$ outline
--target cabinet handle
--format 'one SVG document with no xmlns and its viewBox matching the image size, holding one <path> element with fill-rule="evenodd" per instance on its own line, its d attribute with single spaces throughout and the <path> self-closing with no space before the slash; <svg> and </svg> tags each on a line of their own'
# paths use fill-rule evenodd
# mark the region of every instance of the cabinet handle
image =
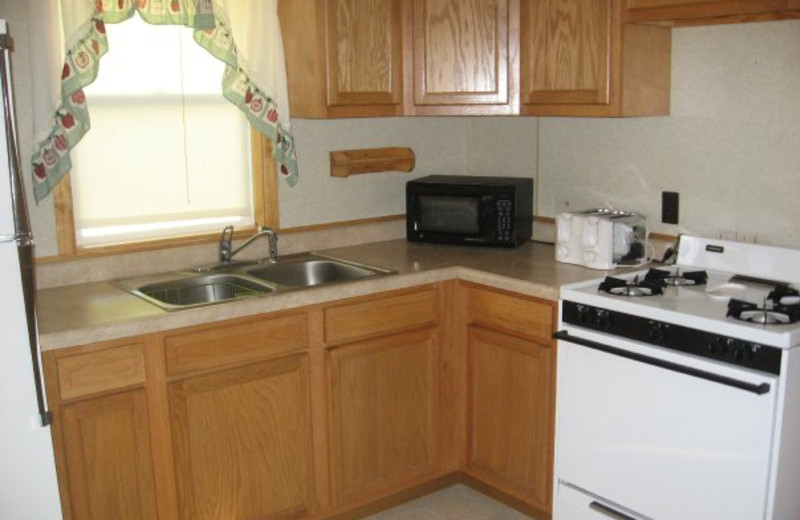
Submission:
<svg viewBox="0 0 800 520">
<path fill-rule="evenodd" d="M 589 508 L 615 520 L 636 520 L 635 518 L 626 514 L 620 512 L 608 506 L 597 501 L 593 501 L 589 504 Z"/>
</svg>

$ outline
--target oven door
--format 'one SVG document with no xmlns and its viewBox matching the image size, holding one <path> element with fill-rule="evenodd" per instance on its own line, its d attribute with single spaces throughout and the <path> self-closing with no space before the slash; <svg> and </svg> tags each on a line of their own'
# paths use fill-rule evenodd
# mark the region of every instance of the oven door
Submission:
<svg viewBox="0 0 800 520">
<path fill-rule="evenodd" d="M 706 520 L 763 519 L 766 511 L 769 467 L 778 379 L 771 375 L 700 359 L 655 347 L 579 329 L 559 332 L 556 449 L 556 491 L 553 520 L 571 520 L 575 501 L 557 490 L 567 487 L 577 488 L 607 504 L 620 504 L 625 512 L 637 512 L 621 518 L 652 518 L 660 520 Z"/>
</svg>

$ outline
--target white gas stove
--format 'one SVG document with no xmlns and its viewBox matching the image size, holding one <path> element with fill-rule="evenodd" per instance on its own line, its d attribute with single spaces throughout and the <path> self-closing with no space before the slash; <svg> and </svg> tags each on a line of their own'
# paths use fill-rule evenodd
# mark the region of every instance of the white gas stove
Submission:
<svg viewBox="0 0 800 520">
<path fill-rule="evenodd" d="M 621 274 L 562 287 L 559 331 L 554 520 L 617 518 L 671 520 L 800 519 L 800 496 L 793 488 L 800 475 L 800 397 L 800 255 L 800 251 L 685 236 L 680 241 L 676 265 Z"/>
</svg>

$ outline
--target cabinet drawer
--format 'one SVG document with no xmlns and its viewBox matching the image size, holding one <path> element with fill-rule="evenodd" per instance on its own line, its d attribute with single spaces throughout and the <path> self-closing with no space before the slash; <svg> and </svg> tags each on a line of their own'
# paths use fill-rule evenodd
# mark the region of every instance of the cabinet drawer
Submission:
<svg viewBox="0 0 800 520">
<path fill-rule="evenodd" d="M 330 344 L 389 333 L 438 323 L 438 303 L 437 292 L 433 289 L 386 297 L 326 308 L 324 312 L 325 342 Z"/>
<path fill-rule="evenodd" d="M 167 375 L 175 375 L 200 370 L 241 363 L 305 349 L 308 345 L 307 318 L 305 312 L 277 317 L 256 319 L 225 326 L 208 326 L 188 332 L 168 335 L 165 340 Z"/>
<path fill-rule="evenodd" d="M 59 389 L 62 401 L 128 386 L 143 383 L 145 378 L 144 343 L 133 343 L 96 351 L 59 358 L 56 362 Z"/>
<path fill-rule="evenodd" d="M 535 301 L 512 296 L 504 293 L 475 288 L 469 288 L 469 318 L 471 323 L 478 323 L 491 327 L 501 329 L 531 337 L 539 340 L 550 341 L 553 330 L 553 304 L 545 301 Z"/>
</svg>

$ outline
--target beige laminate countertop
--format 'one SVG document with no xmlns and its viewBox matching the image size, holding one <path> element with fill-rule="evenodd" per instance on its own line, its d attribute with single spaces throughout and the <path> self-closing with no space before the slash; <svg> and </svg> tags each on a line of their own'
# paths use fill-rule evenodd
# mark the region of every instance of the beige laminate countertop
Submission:
<svg viewBox="0 0 800 520">
<path fill-rule="evenodd" d="M 401 239 L 320 251 L 324 254 L 397 271 L 396 275 L 275 294 L 227 303 L 168 312 L 127 293 L 107 281 L 45 289 L 38 292 L 38 309 L 42 350 L 50 350 L 269 312 L 457 278 L 546 299 L 557 300 L 560 285 L 604 276 L 604 272 L 555 262 L 553 245 L 531 242 L 514 249 L 479 248 L 412 243 Z"/>
</svg>

